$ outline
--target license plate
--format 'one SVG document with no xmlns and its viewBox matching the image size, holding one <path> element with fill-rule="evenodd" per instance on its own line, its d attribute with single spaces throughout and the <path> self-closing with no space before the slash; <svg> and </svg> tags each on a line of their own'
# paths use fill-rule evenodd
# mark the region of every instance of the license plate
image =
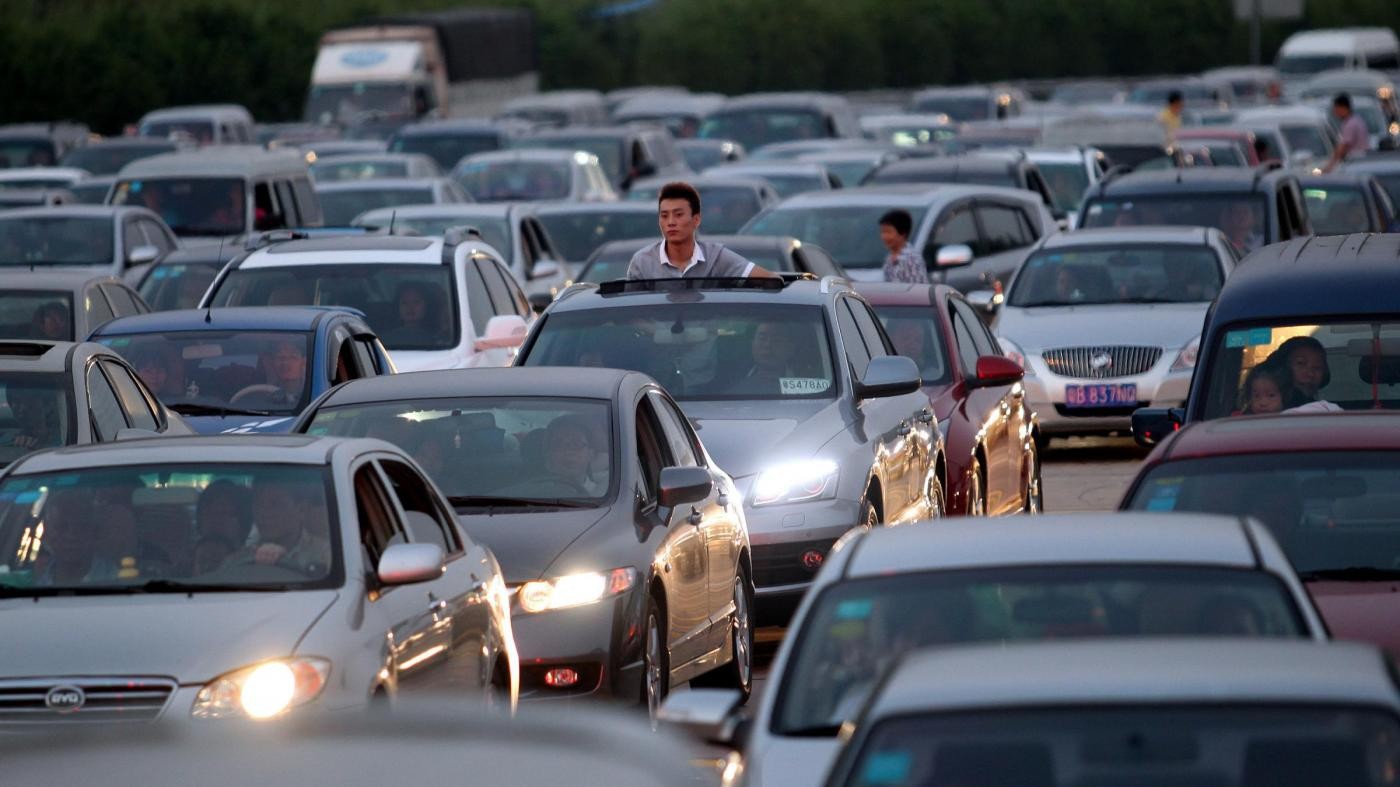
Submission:
<svg viewBox="0 0 1400 787">
<path fill-rule="evenodd" d="M 1067 385 L 1065 389 L 1065 407 L 1111 407 L 1135 405 L 1138 403 L 1136 383 L 1122 384 Z"/>
</svg>

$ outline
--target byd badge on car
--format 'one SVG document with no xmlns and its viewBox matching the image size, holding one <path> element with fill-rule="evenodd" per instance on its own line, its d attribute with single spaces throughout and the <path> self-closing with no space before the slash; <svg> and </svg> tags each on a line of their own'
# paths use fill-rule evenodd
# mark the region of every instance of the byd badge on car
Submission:
<svg viewBox="0 0 1400 787">
<path fill-rule="evenodd" d="M 80 688 L 75 686 L 61 685 L 50 689 L 45 696 L 45 706 L 61 714 L 74 712 L 82 708 L 86 700 L 85 692 Z"/>
</svg>

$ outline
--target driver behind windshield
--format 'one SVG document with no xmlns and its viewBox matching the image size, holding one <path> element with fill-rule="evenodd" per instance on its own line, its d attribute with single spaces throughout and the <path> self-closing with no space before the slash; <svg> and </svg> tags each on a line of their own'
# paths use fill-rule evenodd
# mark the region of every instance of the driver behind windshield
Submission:
<svg viewBox="0 0 1400 787">
<path fill-rule="evenodd" d="M 235 403 L 247 396 L 263 394 L 259 399 L 276 404 L 292 404 L 300 401 L 306 380 L 307 364 L 304 348 L 297 342 L 290 340 L 278 340 L 260 356 L 259 365 L 265 370 L 267 383 L 251 385 L 234 394 L 231 401 Z"/>
<path fill-rule="evenodd" d="M 594 436 L 595 430 L 580 416 L 570 414 L 557 417 L 546 426 L 544 468 L 547 480 L 559 482 L 575 491 L 582 491 L 589 497 L 600 497 L 607 489 L 607 470 L 598 473 L 594 461 L 607 456 L 598 449 L 598 440 Z"/>
<path fill-rule="evenodd" d="M 5 397 L 19 431 L 11 440 L 11 445 L 32 450 L 62 445 L 63 441 L 59 407 L 52 391 L 41 388 L 13 386 L 6 389 Z"/>
<path fill-rule="evenodd" d="M 98 529 L 92 497 L 76 487 L 51 490 L 44 506 L 42 524 L 42 545 L 36 563 L 35 584 L 41 586 L 70 586 L 116 579 L 119 565 L 98 555 Z"/>
<path fill-rule="evenodd" d="M 322 499 L 323 490 L 303 482 L 265 476 L 254 484 L 252 496 L 252 513 L 255 533 L 250 544 L 236 551 L 225 561 L 225 565 L 275 565 L 288 568 L 308 576 L 320 576 L 329 568 L 331 556 L 326 514 Z"/>
</svg>

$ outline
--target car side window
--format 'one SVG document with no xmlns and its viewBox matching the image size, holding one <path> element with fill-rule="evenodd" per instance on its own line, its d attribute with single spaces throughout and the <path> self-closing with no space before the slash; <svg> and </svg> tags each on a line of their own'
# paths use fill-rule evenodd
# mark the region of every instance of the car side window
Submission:
<svg viewBox="0 0 1400 787">
<path fill-rule="evenodd" d="M 143 230 L 147 243 L 156 247 L 163 254 L 173 250 L 177 245 L 165 229 L 157 223 L 149 219 L 141 219 L 137 222 Z"/>
<path fill-rule="evenodd" d="M 529 222 L 535 236 L 540 255 L 543 258 L 558 260 L 560 256 L 554 246 L 548 232 L 538 220 L 530 219 Z"/>
<path fill-rule="evenodd" d="M 871 359 L 870 352 L 866 346 L 846 298 L 841 298 L 836 305 L 838 328 L 853 378 L 859 379 L 864 373 Z"/>
<path fill-rule="evenodd" d="M 99 441 L 109 441 L 115 439 L 118 432 L 128 426 L 121 404 L 98 363 L 94 362 L 88 368 L 86 374 L 86 383 L 89 407 L 95 439 Z"/>
<path fill-rule="evenodd" d="M 467 292 L 467 304 L 470 320 L 477 338 L 484 336 L 487 322 L 495 313 L 481 269 L 481 259 L 474 259 L 469 260 L 465 268 L 464 284 Z"/>
<path fill-rule="evenodd" d="M 284 228 L 288 226 L 286 216 L 276 198 L 269 182 L 257 182 L 254 188 L 254 210 L 255 216 L 254 229 L 258 231 L 264 231 Z"/>
<path fill-rule="evenodd" d="M 380 476 L 375 470 L 372 464 L 366 463 L 355 472 L 353 483 L 362 545 L 368 571 L 373 572 L 377 570 L 381 556 L 388 546 L 406 541 Z"/>
<path fill-rule="evenodd" d="M 137 301 L 131 292 L 116 284 L 105 284 L 100 287 L 112 307 L 114 317 L 128 316 L 142 313 Z"/>
<path fill-rule="evenodd" d="M 659 421 L 672 458 L 670 463 L 674 466 L 693 467 L 701 465 L 700 454 L 694 444 L 684 418 L 657 392 L 653 391 L 647 395 Z"/>
<path fill-rule="evenodd" d="M 285 224 L 289 226 L 303 226 L 297 211 L 291 185 L 288 181 L 279 179 L 275 183 L 275 189 L 277 201 L 284 215 Z"/>
<path fill-rule="evenodd" d="M 423 517 L 409 516 L 404 519 L 411 542 L 438 544 L 446 554 L 460 553 L 461 547 L 451 520 L 435 501 L 430 487 L 424 478 L 410 466 L 399 461 L 382 459 L 378 463 L 389 481 L 394 495 L 406 514 L 415 513 L 424 515 Z"/>
<path fill-rule="evenodd" d="M 977 360 L 980 355 L 973 327 L 951 301 L 949 307 L 959 359 L 966 377 L 975 377 Z"/>
<path fill-rule="evenodd" d="M 480 263 L 483 277 L 487 281 L 493 304 L 497 305 L 500 314 L 515 314 L 527 319 L 530 312 L 528 300 L 519 286 L 506 268 L 497 261 L 484 258 Z M 498 301 L 503 296 L 508 304 L 502 309 Z M 499 288 L 491 285 L 499 280 Z"/>
<path fill-rule="evenodd" d="M 133 374 L 120 364 L 103 361 L 102 366 L 120 400 L 122 409 L 130 426 L 159 432 L 161 425 L 154 404 L 143 390 Z"/>
<path fill-rule="evenodd" d="M 529 279 L 533 272 L 534 264 L 540 255 L 533 233 L 529 231 L 528 223 L 523 221 L 520 225 L 520 233 L 522 256 L 522 275 L 525 280 Z"/>
<path fill-rule="evenodd" d="M 509 271 L 508 267 L 499 262 L 494 262 L 493 266 L 503 279 L 516 307 L 516 314 L 528 320 L 532 310 L 528 298 L 518 283 Z"/>
<path fill-rule="evenodd" d="M 985 236 L 984 250 L 986 254 L 995 254 L 1023 247 L 1031 243 L 1032 239 L 1025 234 L 1016 210 L 1003 205 L 981 204 L 977 209 Z"/>
<path fill-rule="evenodd" d="M 1291 206 L 1286 189 L 1280 189 L 1276 194 L 1276 209 L 1279 232 L 1279 241 L 1287 240 L 1292 237 L 1292 229 Z"/>
<path fill-rule="evenodd" d="M 975 254 L 985 253 L 979 251 L 981 242 L 975 221 L 970 206 L 961 206 L 953 209 L 940 220 L 931 237 L 925 251 L 926 262 L 932 265 L 940 248 L 946 245 L 961 244 L 971 246 Z"/>
<path fill-rule="evenodd" d="M 351 347 L 362 377 L 376 376 L 383 373 L 371 339 L 356 336 L 348 343 Z"/>
<path fill-rule="evenodd" d="M 502 278 L 496 270 L 493 262 L 490 258 L 482 256 L 473 259 L 484 282 L 491 302 L 493 315 L 512 315 L 516 313 L 516 307 L 513 297 Z"/>
<path fill-rule="evenodd" d="M 323 221 L 318 200 L 309 179 L 305 177 L 297 177 L 292 182 L 292 188 L 301 222 L 301 226 L 320 226 Z"/>
<path fill-rule="evenodd" d="M 857 326 L 865 342 L 866 347 L 872 358 L 897 354 L 892 343 L 882 328 L 879 320 L 871 312 L 870 307 L 858 300 L 849 298 L 845 300 L 852 311 Z"/>
<path fill-rule="evenodd" d="M 969 305 L 960 299 L 950 298 L 949 302 L 950 306 L 957 314 L 968 328 L 979 356 L 986 355 L 1002 355 L 999 345 L 991 334 L 983 320 L 979 318 Z"/>
<path fill-rule="evenodd" d="M 97 286 L 92 286 L 86 291 L 84 301 L 88 319 L 87 330 L 91 331 L 114 318 L 114 312 L 106 297 Z M 78 340 L 86 337 L 77 336 Z"/>
<path fill-rule="evenodd" d="M 644 505 L 654 504 L 657 500 L 659 474 L 667 459 L 662 447 L 664 438 L 649 400 L 644 397 L 638 401 L 636 416 L 636 434 L 637 438 L 636 455 L 638 460 Z"/>
<path fill-rule="evenodd" d="M 128 219 L 122 222 L 122 238 L 121 261 L 124 267 L 133 250 L 147 243 L 136 219 Z"/>
<path fill-rule="evenodd" d="M 371 375 L 361 364 L 361 359 L 356 355 L 354 347 L 355 343 L 346 327 L 341 324 L 332 329 L 328 344 L 331 351 L 328 355 L 330 367 L 328 371 L 332 384 L 337 384 Z"/>
</svg>

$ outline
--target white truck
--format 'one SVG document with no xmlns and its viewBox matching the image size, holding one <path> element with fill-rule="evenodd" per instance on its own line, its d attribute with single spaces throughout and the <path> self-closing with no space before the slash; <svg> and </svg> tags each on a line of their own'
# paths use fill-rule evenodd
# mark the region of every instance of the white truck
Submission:
<svg viewBox="0 0 1400 787">
<path fill-rule="evenodd" d="M 308 122 L 342 125 L 362 136 L 385 136 L 399 126 L 427 117 L 491 116 L 509 99 L 538 91 L 538 60 L 533 13 L 523 9 L 470 8 L 439 12 L 380 18 L 350 26 L 330 30 L 323 35 L 312 71 L 304 116 Z"/>
</svg>

